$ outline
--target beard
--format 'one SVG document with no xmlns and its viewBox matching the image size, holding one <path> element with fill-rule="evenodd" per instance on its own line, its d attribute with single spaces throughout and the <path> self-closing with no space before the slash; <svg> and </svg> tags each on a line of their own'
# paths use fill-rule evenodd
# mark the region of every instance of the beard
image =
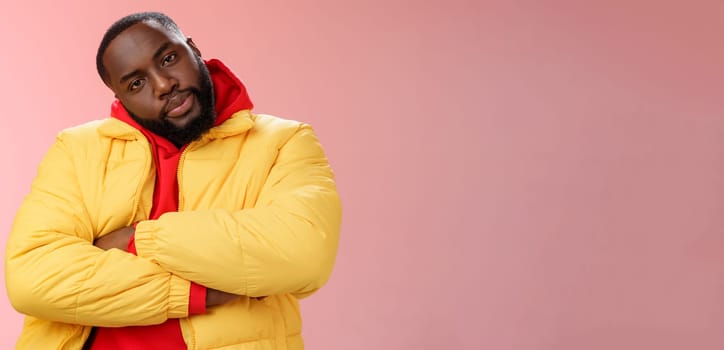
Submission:
<svg viewBox="0 0 724 350">
<path fill-rule="evenodd" d="M 128 112 L 132 119 L 143 127 L 157 135 L 167 139 L 179 148 L 193 141 L 198 139 L 213 126 L 216 119 L 215 104 L 215 99 L 212 81 L 207 67 L 201 59 L 197 58 L 200 74 L 198 85 L 200 88 L 192 87 L 181 92 L 189 91 L 194 94 L 201 108 L 200 115 L 192 120 L 183 127 L 178 127 L 172 123 L 164 116 L 158 119 L 149 120 L 140 118 L 129 110 Z"/>
</svg>

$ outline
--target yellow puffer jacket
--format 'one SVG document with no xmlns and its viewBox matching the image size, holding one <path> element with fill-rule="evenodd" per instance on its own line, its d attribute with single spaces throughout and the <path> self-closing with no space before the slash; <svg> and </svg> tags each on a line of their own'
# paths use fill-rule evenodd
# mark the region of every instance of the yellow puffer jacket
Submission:
<svg viewBox="0 0 724 350">
<path fill-rule="evenodd" d="M 179 212 L 166 213 L 157 220 L 147 220 L 151 209 L 155 172 L 148 141 L 138 130 L 116 119 L 96 121 L 63 131 L 42 161 L 32 188 L 18 212 L 10 234 L 5 257 L 6 286 L 12 306 L 27 316 L 17 349 L 81 349 L 93 325 L 106 327 L 159 324 L 170 318 L 180 318 L 182 332 L 189 349 L 303 349 L 298 298 L 311 294 L 329 279 L 336 254 L 341 216 L 341 207 L 329 164 L 310 126 L 244 110 L 189 145 L 179 161 Z M 237 301 L 208 309 L 205 314 L 188 316 L 190 281 L 242 296 Z M 91 245 L 95 238 L 140 221 L 134 234 L 138 256 L 114 249 L 104 251 Z"/>
</svg>

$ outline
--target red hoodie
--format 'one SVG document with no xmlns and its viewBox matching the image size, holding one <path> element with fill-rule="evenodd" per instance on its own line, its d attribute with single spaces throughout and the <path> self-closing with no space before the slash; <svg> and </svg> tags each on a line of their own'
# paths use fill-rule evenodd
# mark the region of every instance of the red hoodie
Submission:
<svg viewBox="0 0 724 350">
<path fill-rule="evenodd" d="M 111 106 L 111 116 L 124 122 L 141 131 L 149 141 L 157 171 L 153 199 L 153 204 L 149 219 L 156 219 L 164 213 L 178 210 L 178 190 L 177 171 L 179 159 L 186 145 L 178 148 L 169 141 L 145 129 L 133 120 L 120 102 L 116 99 Z M 162 324 L 149 326 L 133 326 L 118 328 L 110 328 L 98 327 L 94 330 L 95 334 L 88 342 L 91 350 L 132 349 L 136 350 L 153 349 L 187 349 L 182 335 L 178 319 L 169 319 Z M 221 124 L 237 111 L 249 109 L 253 107 L 243 84 L 230 69 L 218 60 L 212 59 L 205 62 L 212 79 L 216 101 L 215 108 L 217 116 L 215 126 Z M 191 282 L 189 308 L 189 315 L 206 313 L 206 288 Z M 128 253 L 136 254 L 134 237 L 128 243 Z"/>
</svg>

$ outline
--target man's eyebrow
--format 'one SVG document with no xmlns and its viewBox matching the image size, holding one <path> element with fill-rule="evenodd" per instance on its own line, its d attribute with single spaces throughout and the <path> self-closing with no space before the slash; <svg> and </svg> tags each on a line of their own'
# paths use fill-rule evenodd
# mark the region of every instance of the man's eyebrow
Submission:
<svg viewBox="0 0 724 350">
<path fill-rule="evenodd" d="M 153 56 L 154 59 L 158 59 L 166 49 L 168 49 L 169 45 L 170 47 L 172 43 L 167 41 L 159 47 L 156 51 Z"/>
<path fill-rule="evenodd" d="M 139 70 L 135 70 L 131 72 L 124 75 L 120 78 L 120 83 L 122 84 L 126 81 L 132 78 L 134 76 L 141 72 Z"/>
<path fill-rule="evenodd" d="M 171 42 L 166 42 L 160 46 L 156 51 L 153 56 L 154 60 L 161 56 L 164 51 L 168 49 L 171 45 Z M 131 72 L 126 74 L 125 74 L 120 78 L 120 82 L 121 84 L 130 79 L 139 73 L 139 70 L 135 70 Z"/>
</svg>

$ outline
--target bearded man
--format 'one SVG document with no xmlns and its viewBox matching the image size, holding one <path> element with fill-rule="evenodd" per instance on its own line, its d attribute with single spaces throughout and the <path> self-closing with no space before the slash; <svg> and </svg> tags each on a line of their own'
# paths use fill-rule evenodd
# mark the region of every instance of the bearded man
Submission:
<svg viewBox="0 0 724 350">
<path fill-rule="evenodd" d="M 8 241 L 5 258 L 7 289 L 12 306 L 27 316 L 17 349 L 303 349 L 298 299 L 310 295 L 328 280 L 335 260 L 342 211 L 330 166 L 312 129 L 306 124 L 251 112 L 253 106 L 240 79 L 218 59 L 203 60 L 199 49 L 168 16 L 160 13 L 136 13 L 120 19 L 107 30 L 99 47 L 96 60 L 99 76 L 115 95 L 110 118 L 91 122 L 62 131 L 42 161 L 29 194 L 18 211 Z"/>
</svg>

